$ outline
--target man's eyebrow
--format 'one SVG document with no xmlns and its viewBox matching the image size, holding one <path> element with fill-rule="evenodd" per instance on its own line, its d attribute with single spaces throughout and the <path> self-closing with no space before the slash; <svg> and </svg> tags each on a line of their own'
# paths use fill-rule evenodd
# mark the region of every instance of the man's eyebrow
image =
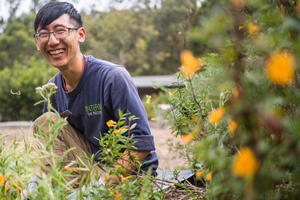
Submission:
<svg viewBox="0 0 300 200">
<path fill-rule="evenodd" d="M 66 26 L 62 24 L 57 24 L 53 27 L 55 28 L 60 27 L 64 27 L 65 29 Z"/>
<path fill-rule="evenodd" d="M 60 27 L 64 27 L 65 29 L 66 26 L 62 24 L 57 24 L 53 27 L 55 28 Z M 45 27 L 43 27 L 39 29 L 36 31 L 38 32 L 42 30 L 48 31 L 49 30 Z"/>
</svg>

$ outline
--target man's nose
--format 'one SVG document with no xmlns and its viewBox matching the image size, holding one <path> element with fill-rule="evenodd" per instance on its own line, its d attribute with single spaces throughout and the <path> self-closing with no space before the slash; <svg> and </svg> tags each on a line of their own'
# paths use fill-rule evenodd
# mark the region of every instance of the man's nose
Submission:
<svg viewBox="0 0 300 200">
<path fill-rule="evenodd" d="M 59 43 L 59 39 L 56 38 L 53 32 L 51 32 L 49 36 L 48 45 L 54 45 Z"/>
</svg>

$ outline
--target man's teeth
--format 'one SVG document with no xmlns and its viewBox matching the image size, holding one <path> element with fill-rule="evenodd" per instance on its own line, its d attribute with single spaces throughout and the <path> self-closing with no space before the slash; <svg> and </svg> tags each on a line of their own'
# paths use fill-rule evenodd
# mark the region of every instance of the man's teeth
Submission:
<svg viewBox="0 0 300 200">
<path fill-rule="evenodd" d="M 50 51 L 48 52 L 52 55 L 55 55 L 61 53 L 65 52 L 64 51 L 63 49 L 61 49 L 57 50 Z"/>
</svg>

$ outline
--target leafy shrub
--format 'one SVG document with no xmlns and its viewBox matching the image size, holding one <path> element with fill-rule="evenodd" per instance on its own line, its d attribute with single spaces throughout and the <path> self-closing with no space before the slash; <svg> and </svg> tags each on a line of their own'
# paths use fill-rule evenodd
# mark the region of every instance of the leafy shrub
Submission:
<svg viewBox="0 0 300 200">
<path fill-rule="evenodd" d="M 232 0 L 226 1 L 203 2 L 203 8 L 208 8 L 199 20 L 198 25 L 190 29 L 188 34 L 190 42 L 210 46 L 209 53 L 204 53 L 201 57 L 205 64 L 201 62 L 190 52 L 182 52 L 181 57 L 181 83 L 187 86 L 183 89 L 170 90 L 170 102 L 172 109 L 169 114 L 170 122 L 174 133 L 182 138 L 190 167 L 195 170 L 197 176 L 207 180 L 206 189 L 206 198 L 214 199 L 297 199 L 300 193 L 300 175 L 299 170 L 300 163 L 298 156 L 300 152 L 299 139 L 300 128 L 299 95 L 299 44 L 300 36 L 298 28 L 300 15 L 299 10 L 300 6 L 298 1 L 280 1 Z M 202 67 L 203 71 L 196 73 Z M 197 45 L 193 50 L 197 52 Z"/>
</svg>

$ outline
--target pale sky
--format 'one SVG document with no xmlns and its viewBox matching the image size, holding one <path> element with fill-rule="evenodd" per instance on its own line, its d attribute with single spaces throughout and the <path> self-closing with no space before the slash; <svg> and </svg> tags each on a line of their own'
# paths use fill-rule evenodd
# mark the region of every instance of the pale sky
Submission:
<svg viewBox="0 0 300 200">
<path fill-rule="evenodd" d="M 91 7 L 96 8 L 96 10 L 103 11 L 107 11 L 112 6 L 110 2 L 112 1 L 108 0 L 96 0 L 98 1 L 92 0 L 64 0 L 64 1 L 72 3 L 79 11 L 84 10 L 88 11 Z M 24 12 L 28 12 L 30 10 L 31 4 L 31 0 L 23 0 L 17 13 L 17 15 L 19 15 Z M 0 16 L 4 18 L 5 20 L 8 16 L 8 12 L 7 11 L 8 9 L 7 0 L 0 0 Z M 114 7 L 119 8 L 129 8 L 132 4 L 132 0 L 125 0 L 121 3 L 114 3 Z M 78 2 L 76 3 L 73 2 Z"/>
</svg>

